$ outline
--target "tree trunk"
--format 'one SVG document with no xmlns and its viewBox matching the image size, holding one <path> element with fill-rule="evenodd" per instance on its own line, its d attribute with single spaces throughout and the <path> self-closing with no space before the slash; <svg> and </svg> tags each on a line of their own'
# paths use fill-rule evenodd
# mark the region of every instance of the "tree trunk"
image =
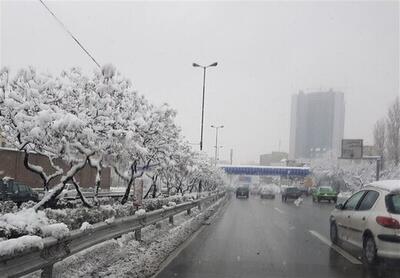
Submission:
<svg viewBox="0 0 400 278">
<path fill-rule="evenodd" d="M 153 184 L 153 189 L 152 198 L 156 198 L 157 188 L 156 182 L 158 177 L 157 175 L 153 177 L 153 182 L 152 186 Z"/>
<path fill-rule="evenodd" d="M 134 184 L 135 180 L 134 176 L 132 174 L 132 176 L 128 184 L 123 197 L 121 200 L 121 204 L 125 204 L 127 201 L 129 197 L 130 192 L 132 184 Z"/>
<path fill-rule="evenodd" d="M 82 202 L 85 207 L 92 208 L 92 206 L 87 200 L 84 196 L 80 189 L 80 187 L 75 178 L 73 176 L 72 180 L 72 184 L 73 183 L 78 194 L 78 195 Z"/>
</svg>

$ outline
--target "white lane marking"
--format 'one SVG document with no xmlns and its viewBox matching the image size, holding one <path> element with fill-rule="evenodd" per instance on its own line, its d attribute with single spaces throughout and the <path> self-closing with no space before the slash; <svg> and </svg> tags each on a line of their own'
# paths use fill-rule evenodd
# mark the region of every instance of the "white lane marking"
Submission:
<svg viewBox="0 0 400 278">
<path fill-rule="evenodd" d="M 276 207 L 274 207 L 275 210 L 282 214 L 285 214 L 285 212 L 280 209 Z"/>
<path fill-rule="evenodd" d="M 360 265 L 363 263 L 355 257 L 350 254 L 338 246 L 334 244 L 331 243 L 330 240 L 329 240 L 322 235 L 315 231 L 311 230 L 309 230 L 310 233 L 324 243 L 341 255 L 349 261 L 354 264 Z"/>
</svg>

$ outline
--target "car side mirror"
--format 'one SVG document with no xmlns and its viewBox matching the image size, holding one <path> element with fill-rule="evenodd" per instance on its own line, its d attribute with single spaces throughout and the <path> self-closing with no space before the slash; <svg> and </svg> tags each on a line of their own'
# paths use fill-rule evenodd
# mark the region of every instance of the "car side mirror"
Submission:
<svg viewBox="0 0 400 278">
<path fill-rule="evenodd" d="M 342 203 L 338 203 L 340 204 L 336 204 L 335 207 L 335 208 L 339 210 L 343 210 L 344 206 Z"/>
</svg>

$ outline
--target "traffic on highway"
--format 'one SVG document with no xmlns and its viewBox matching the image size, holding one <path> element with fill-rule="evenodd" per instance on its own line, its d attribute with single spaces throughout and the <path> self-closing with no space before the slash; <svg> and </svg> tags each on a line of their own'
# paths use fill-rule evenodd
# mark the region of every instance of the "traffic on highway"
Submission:
<svg viewBox="0 0 400 278">
<path fill-rule="evenodd" d="M 263 191 L 265 187 L 261 187 L 260 192 L 244 199 L 232 192 L 231 200 L 213 221 L 212 225 L 208 226 L 181 251 L 156 277 L 160 278 L 169 277 L 330 277 L 334 278 L 345 277 L 400 277 L 398 233 L 399 218 L 397 211 L 400 181 L 393 181 L 386 183 L 382 181 L 371 185 L 355 193 L 343 203 L 338 204 L 328 201 L 315 202 L 312 196 L 301 195 L 302 203 L 296 203 L 294 199 L 285 201 L 281 198 L 263 198 Z M 269 184 L 268 188 L 278 186 Z M 277 192 L 276 196 L 285 196 Z M 388 200 L 388 208 L 384 203 Z M 351 218 L 346 217 L 351 213 Z M 238 191 L 242 190 L 239 186 Z"/>
</svg>

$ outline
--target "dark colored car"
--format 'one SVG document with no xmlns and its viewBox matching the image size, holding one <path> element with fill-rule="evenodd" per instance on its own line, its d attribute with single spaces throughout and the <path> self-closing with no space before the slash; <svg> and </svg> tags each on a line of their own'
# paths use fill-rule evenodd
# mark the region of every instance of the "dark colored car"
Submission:
<svg viewBox="0 0 400 278">
<path fill-rule="evenodd" d="M 302 194 L 301 189 L 300 191 L 297 187 L 291 186 L 289 187 L 283 188 L 282 193 L 282 201 L 285 202 L 289 199 L 298 199 Z"/>
<path fill-rule="evenodd" d="M 0 180 L 0 201 L 5 201 L 10 200 L 18 204 L 19 205 L 24 202 L 30 201 L 30 200 L 34 201 L 38 201 L 39 199 L 38 193 L 33 191 L 29 186 L 15 182 L 14 180 L 10 180 L 6 181 Z"/>
<path fill-rule="evenodd" d="M 245 198 L 249 198 L 249 186 L 239 186 L 236 190 L 236 198 L 245 197 Z"/>
<path fill-rule="evenodd" d="M 310 195 L 310 191 L 309 187 L 304 186 L 300 186 L 298 187 L 300 191 L 301 191 L 303 195 L 308 196 Z"/>
</svg>

